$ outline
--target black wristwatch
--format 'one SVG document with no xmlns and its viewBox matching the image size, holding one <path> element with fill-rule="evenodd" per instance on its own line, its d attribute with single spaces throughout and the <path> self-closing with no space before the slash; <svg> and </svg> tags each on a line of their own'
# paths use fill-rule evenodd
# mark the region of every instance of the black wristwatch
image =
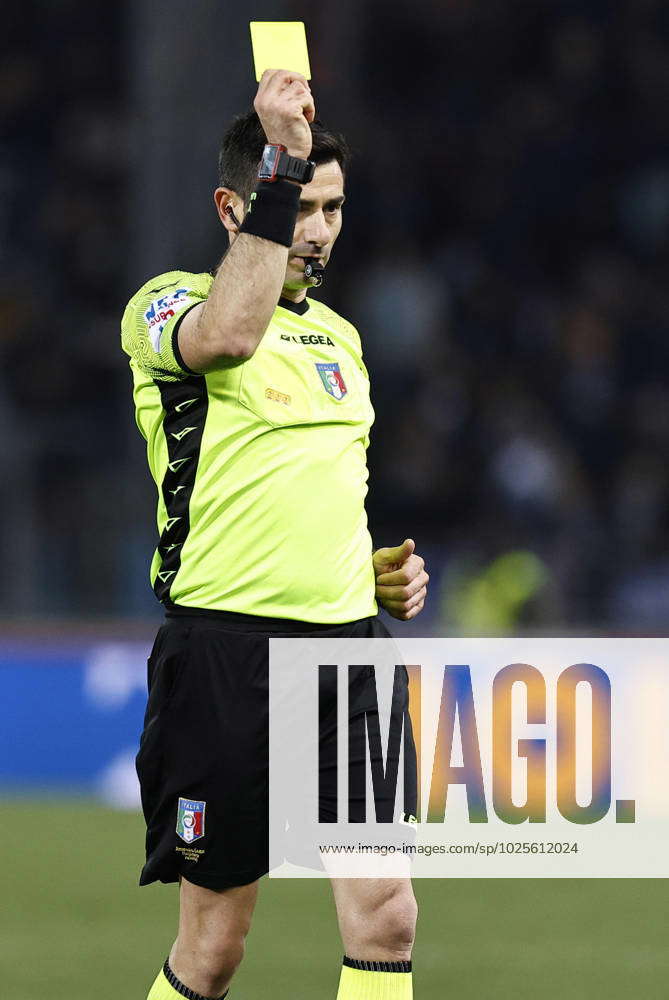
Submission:
<svg viewBox="0 0 669 1000">
<path fill-rule="evenodd" d="M 264 148 L 258 172 L 258 178 L 264 181 L 273 182 L 279 179 L 286 179 L 305 184 L 312 180 L 315 168 L 315 162 L 291 156 L 287 152 L 286 147 L 280 144 L 267 143 Z"/>
</svg>

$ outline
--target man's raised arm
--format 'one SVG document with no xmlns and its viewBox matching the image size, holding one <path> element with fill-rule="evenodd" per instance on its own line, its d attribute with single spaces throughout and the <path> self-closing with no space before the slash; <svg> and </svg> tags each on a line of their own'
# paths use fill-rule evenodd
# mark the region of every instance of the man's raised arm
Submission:
<svg viewBox="0 0 669 1000">
<path fill-rule="evenodd" d="M 278 301 L 285 279 L 288 256 L 298 211 L 301 185 L 295 181 L 279 180 L 272 183 L 260 181 L 252 205 L 218 271 L 207 301 L 192 308 L 184 317 L 178 332 L 179 351 L 187 367 L 199 374 L 237 364 L 252 356 L 266 330 Z M 282 70 L 266 70 L 261 79 L 254 106 L 269 142 L 284 145 L 291 156 L 307 159 L 313 146 L 309 124 L 315 117 L 314 102 L 306 79 L 299 74 Z"/>
</svg>

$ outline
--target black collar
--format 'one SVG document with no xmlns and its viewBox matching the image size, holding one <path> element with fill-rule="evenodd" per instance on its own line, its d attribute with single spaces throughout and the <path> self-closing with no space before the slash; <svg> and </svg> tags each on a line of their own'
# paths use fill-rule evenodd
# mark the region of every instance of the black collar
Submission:
<svg viewBox="0 0 669 1000">
<path fill-rule="evenodd" d="M 302 316 L 309 308 L 309 303 L 306 297 L 300 302 L 295 302 L 285 297 L 281 296 L 279 300 L 278 305 L 288 310 Z"/>
</svg>

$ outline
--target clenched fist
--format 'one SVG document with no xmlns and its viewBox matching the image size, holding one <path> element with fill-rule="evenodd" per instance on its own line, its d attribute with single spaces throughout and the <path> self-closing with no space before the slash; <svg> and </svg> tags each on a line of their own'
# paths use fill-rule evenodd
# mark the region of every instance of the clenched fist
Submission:
<svg viewBox="0 0 669 1000">
<path fill-rule="evenodd" d="M 266 69 L 262 75 L 254 102 L 254 106 L 269 142 L 284 145 L 290 155 L 304 159 L 308 159 L 312 146 L 312 137 L 309 125 L 315 119 L 315 108 L 313 98 L 306 78 L 299 73 L 277 69 Z"/>
</svg>

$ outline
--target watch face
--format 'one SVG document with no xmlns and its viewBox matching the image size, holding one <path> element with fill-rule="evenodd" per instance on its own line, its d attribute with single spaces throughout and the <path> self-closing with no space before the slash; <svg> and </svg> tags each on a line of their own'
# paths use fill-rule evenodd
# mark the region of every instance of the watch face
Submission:
<svg viewBox="0 0 669 1000">
<path fill-rule="evenodd" d="M 276 146 L 266 145 L 264 148 L 259 170 L 258 178 L 270 178 L 274 176 L 276 165 L 280 152 L 280 148 Z"/>
</svg>

